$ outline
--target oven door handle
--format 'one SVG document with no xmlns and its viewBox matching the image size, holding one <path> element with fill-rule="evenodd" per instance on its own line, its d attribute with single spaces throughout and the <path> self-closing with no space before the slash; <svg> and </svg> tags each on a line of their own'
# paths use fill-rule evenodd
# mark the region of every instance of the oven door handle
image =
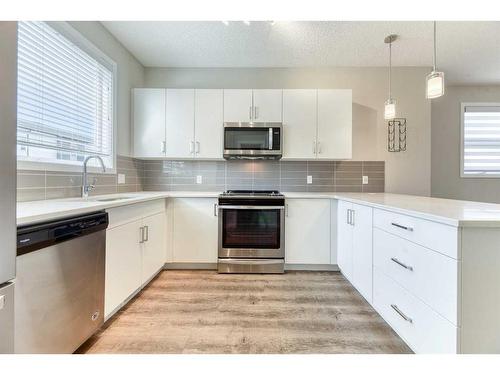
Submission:
<svg viewBox="0 0 500 375">
<path fill-rule="evenodd" d="M 268 209 L 275 209 L 284 210 L 285 206 L 258 206 L 238 205 L 220 205 L 217 207 L 221 210 L 226 209 L 234 209 L 249 210 Z"/>
</svg>

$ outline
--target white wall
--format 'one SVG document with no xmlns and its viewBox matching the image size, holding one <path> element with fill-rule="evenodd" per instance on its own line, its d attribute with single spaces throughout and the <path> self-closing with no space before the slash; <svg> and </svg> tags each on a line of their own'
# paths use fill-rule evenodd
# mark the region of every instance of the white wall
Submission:
<svg viewBox="0 0 500 375">
<path fill-rule="evenodd" d="M 131 156 L 131 125 L 130 116 L 131 88 L 143 86 L 144 76 L 144 68 L 135 58 L 108 30 L 104 28 L 100 22 L 92 21 L 85 21 L 73 22 L 68 23 L 73 27 L 103 52 L 117 63 L 118 75 L 118 79 L 117 88 L 118 92 L 117 105 L 117 155 Z"/>
<path fill-rule="evenodd" d="M 208 68 L 193 69 L 189 68 L 145 68 L 144 87 L 209 88 L 351 88 L 353 92 L 353 160 L 386 160 L 386 191 L 430 196 L 431 186 L 430 178 L 431 174 L 430 159 L 431 146 L 430 139 L 430 102 L 425 99 L 425 76 L 429 72 L 428 68 L 393 68 L 393 95 L 398 101 L 398 116 L 406 117 L 408 122 L 408 148 L 406 152 L 396 153 L 387 152 L 387 134 L 386 123 L 383 118 L 383 106 L 388 94 L 388 70 L 384 68 Z"/>
<path fill-rule="evenodd" d="M 492 202 L 500 203 L 500 178 L 460 178 L 460 106 L 461 102 L 500 102 L 500 86 L 457 86 L 455 87 L 446 87 L 445 96 L 433 100 L 432 105 L 432 167 L 431 190 L 432 196 L 448 198 Z"/>
</svg>

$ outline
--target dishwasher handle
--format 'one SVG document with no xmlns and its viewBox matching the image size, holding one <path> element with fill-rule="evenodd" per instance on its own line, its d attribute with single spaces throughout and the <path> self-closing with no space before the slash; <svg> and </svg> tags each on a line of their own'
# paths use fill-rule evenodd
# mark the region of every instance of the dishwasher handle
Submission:
<svg viewBox="0 0 500 375">
<path fill-rule="evenodd" d="M 31 225 L 18 228 L 17 233 L 17 256 L 23 255 L 31 252 L 69 240 L 90 234 L 99 231 L 105 230 L 108 226 L 109 221 L 107 212 L 98 212 L 76 217 L 39 224 Z"/>
</svg>

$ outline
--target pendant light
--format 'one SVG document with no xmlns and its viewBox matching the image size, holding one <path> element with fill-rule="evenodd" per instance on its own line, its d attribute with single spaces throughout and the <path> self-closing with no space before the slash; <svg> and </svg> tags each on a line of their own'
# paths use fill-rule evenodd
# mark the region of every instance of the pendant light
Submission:
<svg viewBox="0 0 500 375">
<path fill-rule="evenodd" d="M 427 76 L 426 81 L 426 97 L 429 99 L 437 98 L 444 95 L 444 73 L 437 71 L 436 64 L 436 21 L 434 21 L 433 26 L 433 71 Z"/>
<path fill-rule="evenodd" d="M 389 99 L 385 102 L 384 115 L 385 120 L 393 120 L 396 116 L 396 100 L 392 96 L 392 43 L 397 39 L 397 35 L 391 34 L 384 39 L 384 43 L 389 44 Z"/>
</svg>

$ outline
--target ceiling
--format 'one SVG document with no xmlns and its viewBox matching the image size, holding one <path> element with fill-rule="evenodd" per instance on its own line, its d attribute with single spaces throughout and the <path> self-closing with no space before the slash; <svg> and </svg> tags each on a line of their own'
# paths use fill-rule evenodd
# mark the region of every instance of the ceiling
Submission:
<svg viewBox="0 0 500 375">
<path fill-rule="evenodd" d="M 398 34 L 399 38 L 393 45 L 393 66 L 432 66 L 432 22 L 427 21 L 417 22 L 361 22 L 328 21 L 322 22 L 252 22 L 248 25 L 240 21 L 230 21 L 227 25 L 218 21 L 170 21 L 160 22 L 138 21 L 110 21 L 103 24 L 145 67 L 323 67 L 327 66 L 342 67 L 383 66 L 388 65 L 388 48 L 383 42 L 385 36 L 392 33 Z M 437 24 L 438 69 L 444 71 L 449 82 L 457 84 L 500 84 L 500 22 L 442 22 Z"/>
</svg>

